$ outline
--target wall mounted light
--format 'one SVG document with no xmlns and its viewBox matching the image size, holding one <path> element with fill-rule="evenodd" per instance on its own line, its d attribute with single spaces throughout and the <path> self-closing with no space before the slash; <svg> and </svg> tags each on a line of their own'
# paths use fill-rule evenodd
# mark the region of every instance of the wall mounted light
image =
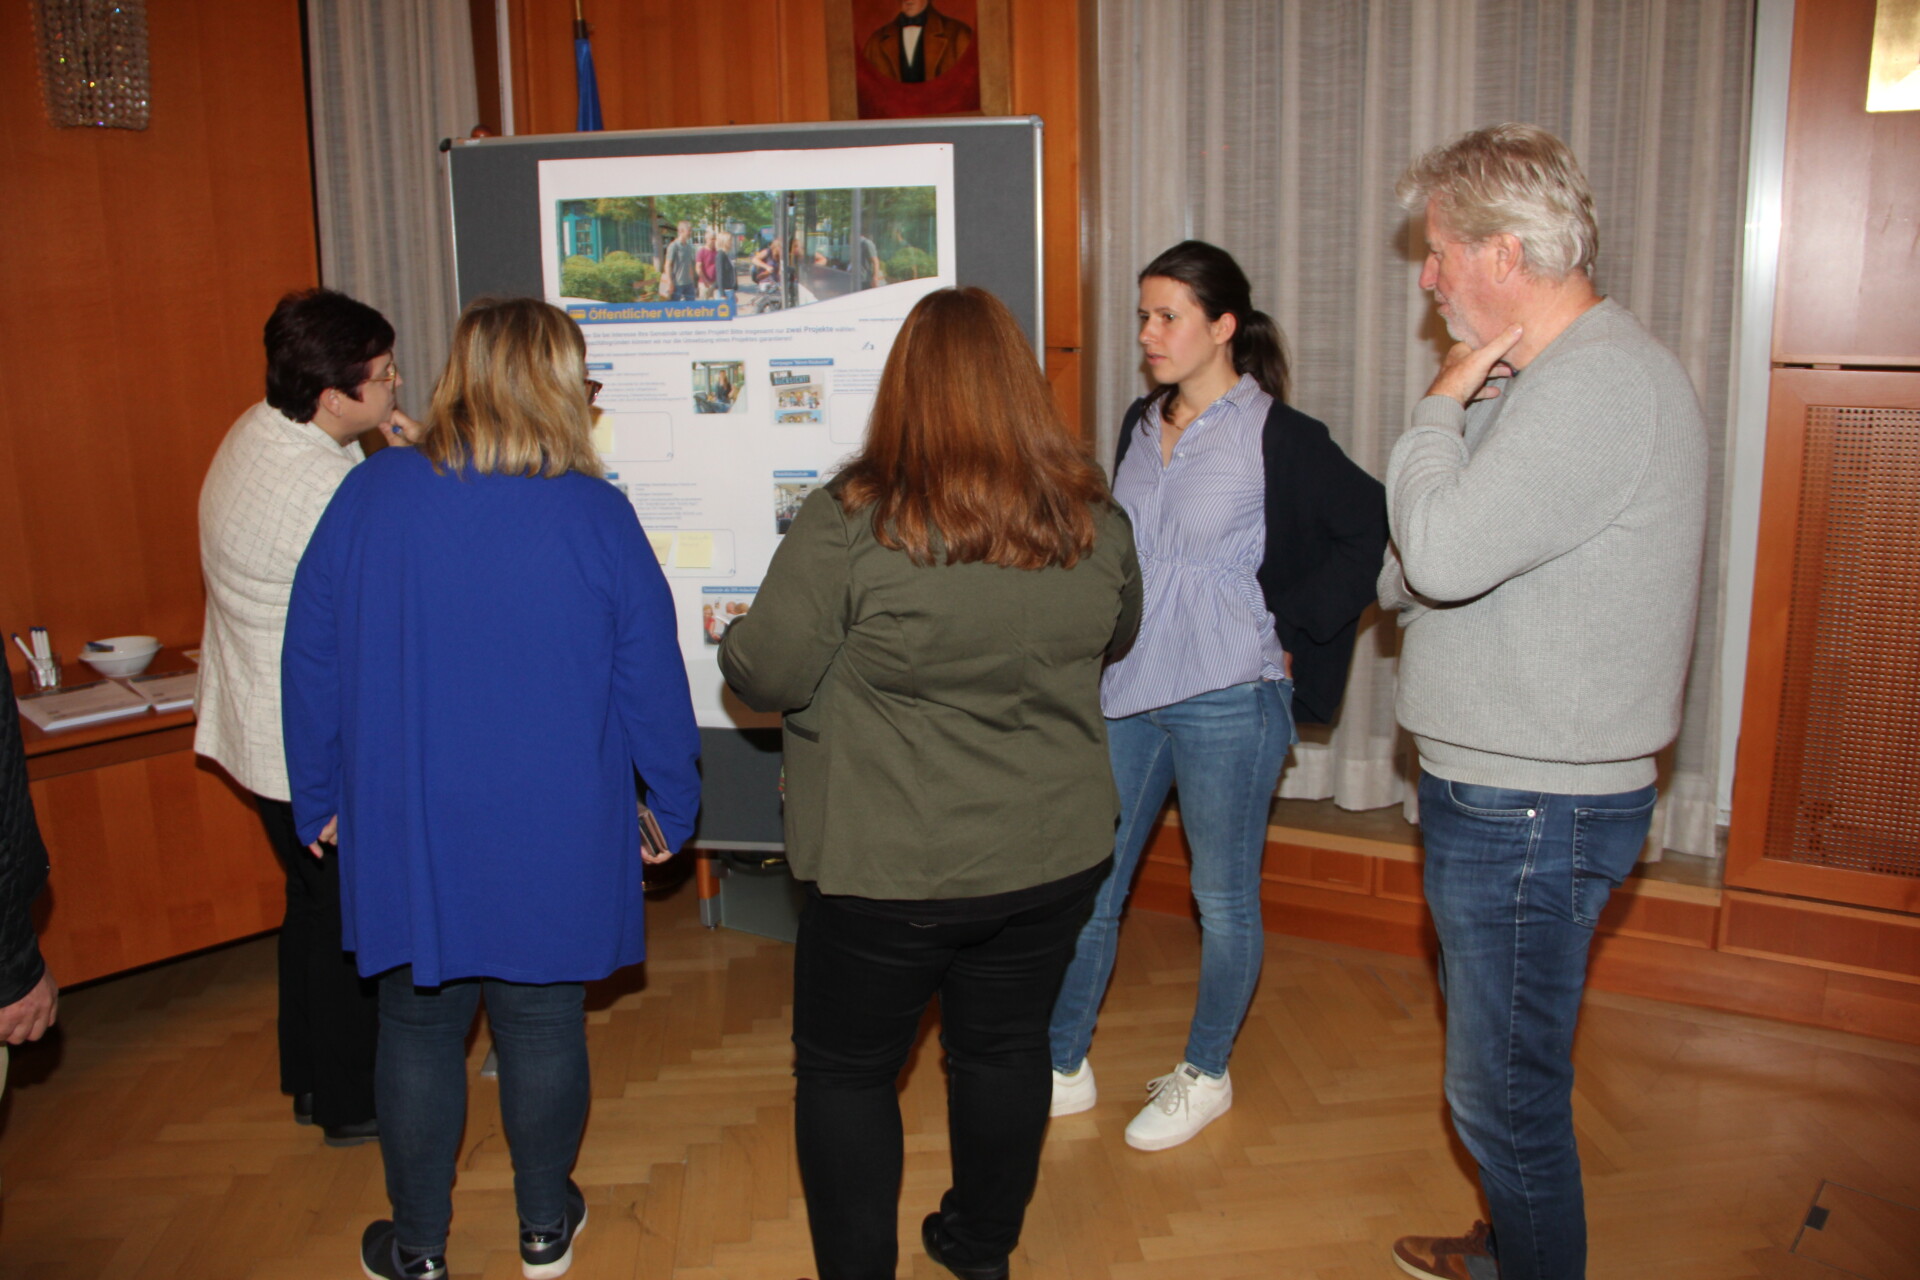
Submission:
<svg viewBox="0 0 1920 1280">
<path fill-rule="evenodd" d="M 1872 49 L 1866 110 L 1872 112 L 1920 110 L 1920 0 L 1878 0 Z"/>
<path fill-rule="evenodd" d="M 146 0 L 33 0 L 41 73 L 50 118 L 55 126 L 146 129 L 149 123 L 150 103 Z"/>
</svg>

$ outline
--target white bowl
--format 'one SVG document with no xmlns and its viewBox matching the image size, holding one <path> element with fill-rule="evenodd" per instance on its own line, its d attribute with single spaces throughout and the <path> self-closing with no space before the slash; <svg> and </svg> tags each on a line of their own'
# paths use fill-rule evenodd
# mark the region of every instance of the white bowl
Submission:
<svg viewBox="0 0 1920 1280">
<path fill-rule="evenodd" d="M 109 646 L 108 651 L 88 650 L 81 652 L 81 659 L 101 674 L 108 677 L 127 677 L 140 674 L 150 663 L 161 647 L 157 638 L 150 636 L 119 636 L 104 639 L 93 643 Z"/>
</svg>

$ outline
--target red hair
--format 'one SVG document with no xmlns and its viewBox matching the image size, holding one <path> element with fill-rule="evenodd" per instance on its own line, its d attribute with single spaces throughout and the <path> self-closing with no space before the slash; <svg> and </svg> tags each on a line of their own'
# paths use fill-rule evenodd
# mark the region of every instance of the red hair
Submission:
<svg viewBox="0 0 1920 1280">
<path fill-rule="evenodd" d="M 863 448 L 835 481 L 842 505 L 850 514 L 871 507 L 875 539 L 920 564 L 982 562 L 1012 568 L 1070 567 L 1091 550 L 1095 539 L 1093 504 L 1108 500 L 1104 476 L 1058 416 L 1044 376 L 1011 313 L 991 292 L 971 287 L 931 292 L 910 311 L 887 359 Z"/>
</svg>

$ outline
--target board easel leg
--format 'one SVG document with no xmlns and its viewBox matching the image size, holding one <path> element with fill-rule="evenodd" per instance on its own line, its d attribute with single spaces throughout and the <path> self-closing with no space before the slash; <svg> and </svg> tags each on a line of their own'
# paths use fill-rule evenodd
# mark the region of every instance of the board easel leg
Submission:
<svg viewBox="0 0 1920 1280">
<path fill-rule="evenodd" d="M 718 927 L 720 921 L 720 879 L 710 855 L 703 851 L 695 850 L 695 878 L 701 923 L 708 928 Z"/>
</svg>

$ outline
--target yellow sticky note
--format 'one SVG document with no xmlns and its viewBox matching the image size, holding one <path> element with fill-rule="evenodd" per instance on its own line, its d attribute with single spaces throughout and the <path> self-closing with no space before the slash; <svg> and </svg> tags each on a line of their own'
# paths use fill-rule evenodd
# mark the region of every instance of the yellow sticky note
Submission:
<svg viewBox="0 0 1920 1280">
<path fill-rule="evenodd" d="M 660 534 L 648 533 L 647 536 L 658 562 L 663 565 L 667 563 L 674 539 L 671 533 Z"/>
<path fill-rule="evenodd" d="M 682 531 L 677 534 L 674 555 L 674 567 L 681 569 L 707 569 L 713 566 L 713 533 L 705 531 Z"/>
</svg>

